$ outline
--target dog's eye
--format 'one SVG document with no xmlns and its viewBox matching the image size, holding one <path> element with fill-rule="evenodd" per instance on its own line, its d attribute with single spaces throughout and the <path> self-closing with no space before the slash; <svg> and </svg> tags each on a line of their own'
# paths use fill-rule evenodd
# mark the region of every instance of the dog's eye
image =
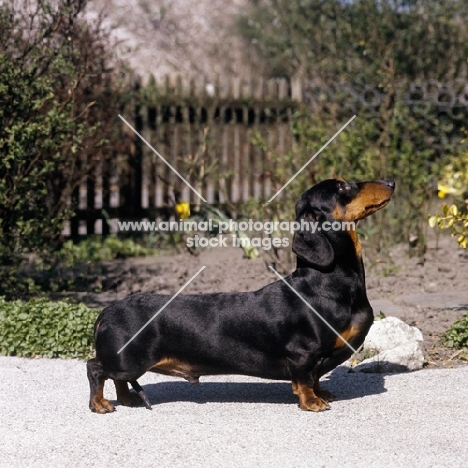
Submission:
<svg viewBox="0 0 468 468">
<path fill-rule="evenodd" d="M 343 192 L 345 192 L 351 190 L 351 186 L 345 182 L 340 182 L 338 186 L 338 191 L 342 193 Z"/>
</svg>

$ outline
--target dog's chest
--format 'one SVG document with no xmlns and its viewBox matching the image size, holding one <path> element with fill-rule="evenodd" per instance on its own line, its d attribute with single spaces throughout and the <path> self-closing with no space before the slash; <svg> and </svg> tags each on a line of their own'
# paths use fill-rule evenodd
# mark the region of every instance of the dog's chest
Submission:
<svg viewBox="0 0 468 468">
<path fill-rule="evenodd" d="M 370 305 L 366 307 L 360 308 L 353 314 L 349 323 L 340 333 L 336 338 L 334 348 L 336 349 L 348 345 L 356 349 L 358 347 L 362 344 L 373 322 L 373 311 Z"/>
</svg>

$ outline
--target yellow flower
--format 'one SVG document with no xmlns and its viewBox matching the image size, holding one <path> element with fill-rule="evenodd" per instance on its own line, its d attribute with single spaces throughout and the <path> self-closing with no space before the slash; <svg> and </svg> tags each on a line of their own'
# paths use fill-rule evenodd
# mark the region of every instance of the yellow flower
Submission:
<svg viewBox="0 0 468 468">
<path fill-rule="evenodd" d="M 180 204 L 176 204 L 175 208 L 178 215 L 179 215 L 179 219 L 183 220 L 190 217 L 190 204 L 188 203 L 178 203 Z"/>
<path fill-rule="evenodd" d="M 447 195 L 451 194 L 453 195 L 458 193 L 458 192 L 455 188 L 445 185 L 438 183 L 438 197 L 442 199 L 446 197 Z"/>
</svg>

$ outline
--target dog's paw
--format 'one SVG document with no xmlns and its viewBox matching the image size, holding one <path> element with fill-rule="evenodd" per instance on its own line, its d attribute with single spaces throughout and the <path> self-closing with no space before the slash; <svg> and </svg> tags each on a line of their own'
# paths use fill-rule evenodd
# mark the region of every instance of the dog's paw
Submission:
<svg viewBox="0 0 468 468">
<path fill-rule="evenodd" d="M 111 404 L 109 400 L 103 398 L 99 400 L 95 399 L 94 400 L 90 402 L 90 407 L 91 411 L 101 414 L 111 413 L 115 411 L 115 407 Z"/>
<path fill-rule="evenodd" d="M 326 402 L 331 402 L 335 400 L 335 395 L 328 391 L 323 389 L 319 389 L 321 390 L 315 392 L 317 396 L 324 400 Z"/>
<path fill-rule="evenodd" d="M 310 397 L 301 401 L 300 400 L 299 407 L 303 410 L 317 412 L 328 410 L 330 409 L 330 407 L 326 401 L 320 397 L 318 397 L 312 398 Z"/>
</svg>

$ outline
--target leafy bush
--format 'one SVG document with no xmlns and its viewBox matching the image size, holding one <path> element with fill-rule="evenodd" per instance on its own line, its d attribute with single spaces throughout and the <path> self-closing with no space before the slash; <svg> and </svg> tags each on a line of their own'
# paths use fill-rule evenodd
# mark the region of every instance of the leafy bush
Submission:
<svg viewBox="0 0 468 468">
<path fill-rule="evenodd" d="M 448 347 L 460 349 L 466 349 L 468 353 L 468 313 L 465 313 L 463 317 L 459 320 L 455 322 L 449 330 L 445 333 L 444 338 L 444 344 Z"/>
<path fill-rule="evenodd" d="M 66 241 L 58 254 L 58 259 L 70 266 L 79 262 L 90 263 L 115 259 L 116 258 L 121 258 L 154 255 L 158 250 L 145 247 L 137 243 L 132 239 L 119 239 L 115 234 L 107 237 L 103 240 L 101 236 L 91 236 L 76 244 L 71 241 Z"/>
<path fill-rule="evenodd" d="M 18 300 L 9 302 L 0 296 L 0 355 L 29 357 L 66 358 L 87 358 L 91 356 L 93 351 L 93 326 L 99 312 L 89 308 L 82 304 L 73 304 L 66 302 L 52 302 L 44 298 L 36 299 L 25 302 Z"/>
<path fill-rule="evenodd" d="M 461 213 L 456 204 L 449 205 L 445 204 L 443 205 L 441 214 L 437 213 L 437 214 L 429 218 L 429 226 L 434 227 L 437 225 L 439 229 L 451 229 L 451 236 L 457 236 L 457 241 L 459 246 L 466 249 L 468 246 L 468 202 L 467 204 L 466 211 Z"/>
<path fill-rule="evenodd" d="M 25 250 L 37 246 L 46 245 L 61 229 L 63 221 L 69 214 L 68 210 L 56 211 L 56 206 L 52 206 L 48 191 L 49 187 L 48 178 L 61 165 L 60 160 L 66 144 L 64 136 L 70 133 L 70 143 L 74 145 L 80 144 L 82 136 L 78 133 L 73 134 L 74 123 L 70 115 L 65 113 L 65 108 L 70 112 L 71 103 L 65 106 L 53 99 L 53 80 L 46 77 L 33 78 L 32 70 L 24 70 L 17 68 L 14 61 L 0 51 L 0 93 L 2 104 L 0 111 L 2 126 L 0 130 L 0 207 L 1 211 L 0 226 L 1 241 L 0 248 L 0 257 L 4 262 L 11 263 Z"/>
<path fill-rule="evenodd" d="M 381 122 L 362 111 L 337 139 L 316 158 L 296 180 L 283 192 L 281 202 L 267 205 L 267 209 L 273 210 L 280 206 L 283 212 L 268 213 L 272 219 L 275 215 L 280 219 L 293 216 L 295 201 L 305 189 L 323 179 L 338 176 L 353 181 L 392 179 L 396 180 L 396 191 L 389 206 L 380 212 L 359 224 L 359 230 L 376 253 L 398 242 L 406 242 L 415 237 L 420 251 L 424 249 L 424 234 L 427 228 L 427 206 L 433 192 L 433 186 L 439 166 L 438 155 L 424 142 L 427 135 L 426 122 L 413 115 L 410 110 L 399 102 L 395 106 L 391 114 L 379 117 Z M 265 153 L 265 158 L 269 163 L 269 173 L 273 186 L 280 187 L 310 159 L 349 118 L 344 115 L 331 116 L 323 109 L 315 114 L 306 109 L 295 114 L 292 123 L 294 146 L 286 155 L 278 154 L 258 134 L 254 134 L 251 141 Z M 380 127 L 385 119 L 385 133 Z"/>
<path fill-rule="evenodd" d="M 389 206 L 360 225 L 360 229 L 377 250 L 397 242 L 407 241 L 410 253 L 423 253 L 428 213 L 440 158 L 458 151 L 452 145 L 452 136 L 457 136 L 461 125 L 442 112 L 439 104 L 422 97 L 421 104 L 410 104 L 408 98 L 409 84 L 419 86 L 432 80 L 448 81 L 466 75 L 467 40 L 466 29 L 461 26 L 460 17 L 466 18 L 467 11 L 463 3 L 444 0 L 439 2 L 351 1 L 332 0 L 326 2 L 319 0 L 290 1 L 286 0 L 259 0 L 251 2 L 238 17 L 238 32 L 256 52 L 253 56 L 271 77 L 307 77 L 310 81 L 303 91 L 309 102 L 310 112 L 299 116 L 293 124 L 293 132 L 298 144 L 288 156 L 278 155 L 285 163 L 278 168 L 274 155 L 269 160 L 273 163 L 265 170 L 270 176 L 270 168 L 274 167 L 273 186 L 295 173 L 288 168 L 298 169 L 331 137 L 332 129 L 336 130 L 351 117 L 350 108 L 358 116 L 333 145 L 321 154 L 309 168 L 312 182 L 335 175 L 354 180 L 389 178 L 396 180 L 396 192 Z M 372 106 L 366 97 L 366 89 L 377 91 L 380 96 Z M 360 94 L 366 103 L 358 104 Z"/>
<path fill-rule="evenodd" d="M 467 13 L 465 2 L 449 0 L 440 0 L 436 2 L 381 0 L 358 0 L 354 1 L 332 0 L 255 0 L 247 3 L 237 19 L 238 32 L 249 44 L 257 69 L 262 66 L 274 77 L 301 75 L 337 83 L 350 78 L 366 81 L 370 78 L 382 83 L 382 77 L 390 68 L 395 77 L 425 78 L 429 73 L 435 78 L 465 76 L 467 51 L 466 30 L 463 26 Z"/>
<path fill-rule="evenodd" d="M 1 3 L 0 8 L 0 264 L 16 268 L 29 252 L 45 257 L 59 245 L 63 222 L 70 217 L 69 200 L 75 197 L 77 187 L 100 162 L 110 157 L 112 144 L 117 144 L 119 130 L 115 123 L 121 101 L 117 81 L 104 74 L 110 47 L 109 36 L 98 19 L 90 25 L 82 19 L 85 0 L 38 0 L 32 3 L 24 0 Z M 13 287 L 14 270 L 3 268 L 0 272 L 0 294 Z"/>
<path fill-rule="evenodd" d="M 460 247 L 464 248 L 468 248 L 468 150 L 459 155 L 453 156 L 449 162 L 443 168 L 440 179 L 438 183 L 438 197 L 444 199 L 448 196 L 453 197 L 455 202 L 451 204 L 445 203 L 442 205 L 441 212 L 429 217 L 429 225 L 432 227 L 438 226 L 439 229 L 451 229 L 451 236 L 457 236 L 457 241 Z"/>
</svg>

